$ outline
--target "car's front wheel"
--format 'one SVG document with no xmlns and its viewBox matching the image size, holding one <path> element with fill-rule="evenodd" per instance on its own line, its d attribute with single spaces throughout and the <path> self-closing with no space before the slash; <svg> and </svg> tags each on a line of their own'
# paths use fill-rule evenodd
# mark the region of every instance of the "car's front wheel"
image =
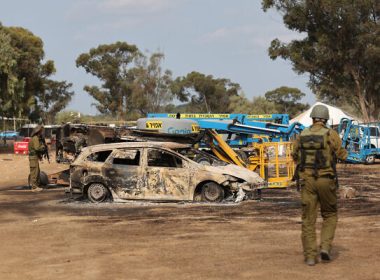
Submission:
<svg viewBox="0 0 380 280">
<path fill-rule="evenodd" d="M 366 164 L 374 164 L 375 162 L 375 155 L 367 155 L 365 160 Z"/>
<path fill-rule="evenodd" d="M 88 187 L 87 192 L 87 196 L 90 201 L 94 203 L 99 203 L 103 202 L 107 200 L 109 196 L 109 192 L 108 190 L 103 184 L 99 183 L 93 183 Z"/>
<path fill-rule="evenodd" d="M 202 201 L 211 202 L 221 202 L 224 198 L 224 190 L 221 186 L 214 182 L 209 182 L 205 184 L 204 184 L 202 188 L 201 197 L 202 197 Z"/>
</svg>

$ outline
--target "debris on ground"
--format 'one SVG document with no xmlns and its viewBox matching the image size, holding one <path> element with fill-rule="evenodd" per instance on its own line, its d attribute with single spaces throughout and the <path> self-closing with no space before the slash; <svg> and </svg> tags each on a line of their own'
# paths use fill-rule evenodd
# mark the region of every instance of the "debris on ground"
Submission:
<svg viewBox="0 0 380 280">
<path fill-rule="evenodd" d="M 352 187 L 343 186 L 339 188 L 339 197 L 342 199 L 352 199 L 359 196 L 360 195 L 359 191 Z"/>
</svg>

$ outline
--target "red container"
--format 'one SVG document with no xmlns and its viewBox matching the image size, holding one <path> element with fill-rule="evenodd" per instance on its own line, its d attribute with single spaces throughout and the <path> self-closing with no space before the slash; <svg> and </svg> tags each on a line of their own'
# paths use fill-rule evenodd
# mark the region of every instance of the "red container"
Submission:
<svg viewBox="0 0 380 280">
<path fill-rule="evenodd" d="M 24 155 L 28 154 L 28 148 L 29 142 L 14 142 L 14 153 L 17 154 L 24 154 Z"/>
</svg>

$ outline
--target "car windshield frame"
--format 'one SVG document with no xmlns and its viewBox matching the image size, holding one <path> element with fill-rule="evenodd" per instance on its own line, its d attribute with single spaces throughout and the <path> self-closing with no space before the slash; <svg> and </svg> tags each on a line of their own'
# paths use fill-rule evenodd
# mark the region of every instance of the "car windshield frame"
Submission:
<svg viewBox="0 0 380 280">
<path fill-rule="evenodd" d="M 187 156 L 177 151 L 181 151 L 188 150 L 194 153 L 194 154 L 198 154 L 211 159 L 212 161 L 212 166 L 225 166 L 229 164 L 221 160 L 215 156 L 202 150 L 199 150 L 192 147 L 186 147 L 184 148 L 180 147 L 182 148 L 177 148 L 173 149 L 174 151 L 175 152 L 188 160 L 197 164 L 201 164 L 188 157 Z"/>
</svg>

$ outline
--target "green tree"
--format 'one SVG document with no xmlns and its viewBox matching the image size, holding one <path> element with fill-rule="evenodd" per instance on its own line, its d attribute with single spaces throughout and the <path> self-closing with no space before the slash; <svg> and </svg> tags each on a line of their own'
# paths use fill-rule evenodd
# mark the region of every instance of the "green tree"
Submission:
<svg viewBox="0 0 380 280">
<path fill-rule="evenodd" d="M 131 103 L 132 87 L 134 79 L 134 74 L 131 70 L 131 64 L 142 55 L 135 45 L 131 45 L 125 42 L 116 42 L 116 43 L 105 45 L 100 45 L 96 48 L 92 48 L 88 53 L 84 53 L 79 56 L 76 61 L 76 66 L 84 68 L 86 72 L 96 76 L 102 83 L 101 87 L 95 86 L 85 86 L 84 89 L 97 101 L 96 106 L 100 113 L 105 114 L 110 114 L 120 119 L 126 116 L 127 112 L 133 109 L 133 104 Z"/>
<path fill-rule="evenodd" d="M 43 62 L 44 57 L 43 44 L 41 39 L 28 30 L 20 27 L 5 27 L 0 24 L 0 97 L 1 113 L 11 117 L 28 117 L 35 121 L 39 119 L 44 111 L 40 108 L 44 106 L 39 102 L 44 99 L 46 95 L 47 86 L 55 83 L 47 78 L 55 72 L 54 62 L 50 60 Z M 56 94 L 49 98 L 52 105 L 52 97 L 56 98 L 56 104 L 62 103 L 62 97 Z M 53 111 L 58 108 L 54 107 Z M 62 105 L 58 107 L 62 108 Z"/>
<path fill-rule="evenodd" d="M 173 81 L 171 71 L 167 70 L 163 70 L 161 65 L 165 55 L 161 53 L 153 53 L 149 59 L 144 55 L 139 58 L 136 62 L 136 67 L 131 70 L 134 77 L 132 88 L 132 102 L 134 107 L 140 114 L 145 115 L 149 112 L 161 112 L 173 99 L 173 95 L 170 88 Z"/>
<path fill-rule="evenodd" d="M 65 108 L 70 101 L 75 92 L 69 90 L 72 86 L 72 84 L 65 81 L 55 81 L 47 79 L 44 83 L 44 89 L 43 93 L 39 96 L 39 101 L 42 119 L 44 124 L 50 124 L 54 122 L 56 114 Z"/>
<path fill-rule="evenodd" d="M 299 113 L 309 108 L 309 104 L 305 104 L 298 102 L 306 95 L 297 88 L 293 88 L 282 86 L 271 91 L 265 92 L 265 97 L 269 102 L 273 102 L 276 106 L 277 111 L 285 114 L 289 114 L 290 118 L 294 117 Z"/>
<path fill-rule="evenodd" d="M 380 2 L 376 0 L 303 0 L 296 1 L 283 0 L 263 0 L 262 4 L 264 11 L 270 8 L 275 8 L 283 15 L 283 19 L 287 28 L 305 34 L 304 39 L 294 40 L 289 43 L 282 43 L 277 39 L 273 40 L 269 49 L 269 54 L 272 59 L 280 57 L 291 61 L 296 72 L 309 74 L 311 88 L 318 96 L 332 100 L 344 99 L 360 110 L 365 121 L 373 120 L 379 117 L 380 109 L 380 23 Z"/>
<path fill-rule="evenodd" d="M 69 122 L 72 123 L 79 123 L 83 122 L 83 116 L 80 112 L 74 111 L 59 111 L 55 116 L 55 120 L 54 118 L 55 123 L 60 124 L 64 124 Z"/>
<path fill-rule="evenodd" d="M 240 85 L 232 82 L 228 79 L 221 79 L 215 78 L 211 75 L 207 75 L 197 72 L 192 72 L 183 77 L 179 77 L 173 82 L 172 89 L 173 94 L 177 96 L 180 101 L 185 102 L 189 102 L 193 112 L 225 112 L 229 109 L 230 96 L 237 96 L 240 89 Z"/>
<path fill-rule="evenodd" d="M 256 97 L 253 98 L 252 101 L 248 100 L 243 93 L 236 96 L 232 96 L 230 99 L 229 111 L 232 113 L 256 114 L 270 114 L 277 113 L 276 105 L 272 102 L 268 101 L 265 97 L 260 96 Z"/>
<path fill-rule="evenodd" d="M 250 112 L 252 114 L 269 114 L 278 113 L 278 112 L 274 103 L 269 101 L 264 97 L 260 96 L 256 97 L 254 97 L 252 101 L 252 108 Z"/>
<path fill-rule="evenodd" d="M 54 62 L 50 60 L 43 63 L 44 56 L 43 41 L 27 29 L 20 27 L 3 27 L 10 37 L 12 46 L 17 53 L 17 61 L 16 72 L 17 80 L 14 89 L 8 91 L 9 99 L 13 103 L 9 113 L 15 116 L 24 116 L 37 115 L 32 113 L 39 110 L 37 103 L 38 96 L 42 94 L 43 90 L 43 81 L 55 72 Z"/>
<path fill-rule="evenodd" d="M 13 104 L 9 104 L 9 93 L 13 91 L 18 81 L 16 73 L 17 57 L 18 57 L 17 53 L 13 48 L 11 44 L 11 40 L 10 35 L 6 33 L 0 25 L 0 110 L 0 114 L 2 115 L 9 110 L 12 105 Z"/>
</svg>

